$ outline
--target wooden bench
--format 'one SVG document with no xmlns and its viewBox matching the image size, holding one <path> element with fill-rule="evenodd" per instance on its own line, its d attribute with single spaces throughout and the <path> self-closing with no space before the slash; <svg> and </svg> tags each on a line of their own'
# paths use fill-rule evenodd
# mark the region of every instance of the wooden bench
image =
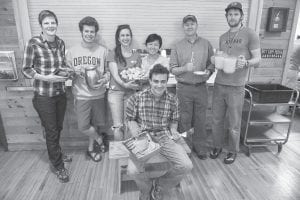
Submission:
<svg viewBox="0 0 300 200">
<path fill-rule="evenodd" d="M 117 178 L 117 182 L 118 188 L 117 188 L 119 195 L 122 191 L 122 184 L 125 184 L 126 181 L 132 181 L 134 180 L 132 176 L 130 176 L 127 172 L 128 161 L 129 157 L 129 153 L 125 146 L 123 145 L 121 141 L 111 141 L 109 147 L 109 159 L 116 159 L 117 161 L 117 173 L 118 171 Z M 159 154 L 158 154 L 149 159 L 145 165 L 145 170 L 148 174 L 150 178 L 155 178 L 160 176 L 163 175 L 170 166 L 170 164 L 164 157 Z M 181 139 L 176 142 L 176 143 L 181 145 L 185 150 L 188 155 L 190 156 L 191 152 L 191 150 L 184 140 L 185 139 Z"/>
</svg>

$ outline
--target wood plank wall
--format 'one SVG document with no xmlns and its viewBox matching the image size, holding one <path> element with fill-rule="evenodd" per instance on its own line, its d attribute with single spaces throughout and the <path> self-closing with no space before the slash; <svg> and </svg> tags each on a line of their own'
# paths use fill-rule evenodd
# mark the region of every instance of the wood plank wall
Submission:
<svg viewBox="0 0 300 200">
<path fill-rule="evenodd" d="M 281 83 L 285 64 L 287 59 L 287 51 L 289 47 L 289 42 L 291 35 L 294 14 L 297 0 L 264 0 L 260 31 L 261 48 L 268 49 L 268 48 L 273 49 L 283 49 L 283 54 L 282 58 L 262 58 L 259 68 L 252 69 L 250 73 L 250 77 L 249 81 L 252 82 L 275 83 Z M 266 31 L 268 11 L 269 7 L 280 7 L 289 8 L 289 13 L 288 18 L 287 27 L 285 32 L 277 33 L 271 33 Z"/>
</svg>

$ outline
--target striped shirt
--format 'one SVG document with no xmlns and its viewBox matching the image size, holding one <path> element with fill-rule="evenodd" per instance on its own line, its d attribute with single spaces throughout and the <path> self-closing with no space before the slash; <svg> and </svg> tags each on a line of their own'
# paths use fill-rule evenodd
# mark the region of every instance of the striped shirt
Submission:
<svg viewBox="0 0 300 200">
<path fill-rule="evenodd" d="M 31 38 L 25 47 L 22 71 L 24 75 L 28 78 L 33 78 L 36 73 L 43 75 L 48 75 L 55 72 L 59 68 L 65 67 L 65 45 L 63 40 L 56 36 L 54 44 L 50 46 L 50 43 L 44 39 L 42 35 Z M 65 86 L 64 82 L 49 82 L 35 79 L 33 83 L 34 91 L 40 95 L 52 97 L 61 94 L 65 92 Z"/>
<path fill-rule="evenodd" d="M 166 91 L 157 101 L 150 88 L 149 88 L 137 93 L 136 93 L 128 99 L 126 111 L 126 119 L 130 121 L 136 121 L 140 125 L 141 131 L 157 131 L 161 134 L 165 134 L 170 136 L 170 132 L 169 128 L 171 124 L 178 121 L 179 119 L 178 104 L 178 100 L 176 96 Z"/>
</svg>

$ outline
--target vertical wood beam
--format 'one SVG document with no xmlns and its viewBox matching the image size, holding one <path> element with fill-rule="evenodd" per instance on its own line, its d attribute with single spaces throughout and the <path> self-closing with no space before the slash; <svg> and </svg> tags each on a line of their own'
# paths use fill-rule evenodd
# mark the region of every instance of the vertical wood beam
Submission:
<svg viewBox="0 0 300 200">
<path fill-rule="evenodd" d="M 263 6 L 264 0 L 251 0 L 249 7 L 248 22 L 248 27 L 252 29 L 258 34 L 260 33 L 261 17 L 262 19 Z M 251 80 L 251 76 L 253 73 L 254 68 L 250 68 L 248 73 L 248 77 L 247 80 L 249 81 Z"/>
<path fill-rule="evenodd" d="M 255 30 L 255 32 L 259 34 L 261 21 L 264 0 L 251 0 L 249 8 L 248 21 L 248 27 L 254 30 Z"/>
<path fill-rule="evenodd" d="M 16 25 L 18 34 L 19 46 L 20 49 L 23 50 L 26 43 L 32 36 L 31 34 L 31 30 L 29 16 L 27 2 L 27 0 L 12 0 L 13 4 L 15 20 L 16 20 Z"/>
</svg>

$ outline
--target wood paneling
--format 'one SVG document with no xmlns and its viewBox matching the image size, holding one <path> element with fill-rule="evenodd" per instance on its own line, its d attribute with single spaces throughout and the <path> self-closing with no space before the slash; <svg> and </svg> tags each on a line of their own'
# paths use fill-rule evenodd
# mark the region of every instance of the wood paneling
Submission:
<svg viewBox="0 0 300 200">
<path fill-rule="evenodd" d="M 6 91 L 4 87 L 2 89 L 3 94 L 0 98 L 0 112 L 2 116 L 2 120 L 3 130 L 7 139 L 8 148 L 10 151 L 19 150 L 29 150 L 46 149 L 45 140 L 43 137 L 43 129 L 37 113 L 33 107 L 32 103 L 33 91 L 23 92 L 14 92 Z M 73 104 L 74 102 L 73 96 L 69 87 L 67 90 L 67 108 L 64 121 L 63 129 L 61 133 L 61 144 L 66 148 L 86 148 L 88 144 L 88 137 L 82 134 L 77 127 L 77 119 Z M 101 132 L 105 132 L 112 135 L 112 132 L 110 128 L 111 124 L 110 112 L 106 111 L 107 121 L 106 125 Z"/>
<path fill-rule="evenodd" d="M 6 84 L 2 82 L 0 87 L 3 85 L 25 85 L 26 83 L 23 76 L 20 71 L 21 66 L 22 64 L 23 50 L 24 46 L 20 47 L 19 42 L 18 31 L 17 31 L 15 15 L 13 5 L 13 0 L 0 0 L 0 50 L 9 51 L 15 51 L 16 63 L 19 79 L 17 82 L 7 81 Z M 0 91 L 1 96 L 4 91 Z"/>
<path fill-rule="evenodd" d="M 251 69 L 249 79 L 250 82 L 271 83 L 281 83 L 282 79 L 282 75 L 285 67 L 286 62 L 290 62 L 287 59 L 287 54 L 289 47 L 289 43 L 291 36 L 292 27 L 294 19 L 295 10 L 296 4 L 296 0 L 285 0 L 287 1 L 279 0 L 264 0 L 263 7 L 263 11 L 261 21 L 260 34 L 261 44 L 261 48 L 266 49 L 283 49 L 283 55 L 281 59 L 275 58 L 261 58 L 260 69 Z M 288 18 L 287 29 L 285 32 L 277 33 L 266 32 L 266 28 L 268 12 L 268 7 L 282 7 L 289 8 L 289 14 Z"/>
</svg>

